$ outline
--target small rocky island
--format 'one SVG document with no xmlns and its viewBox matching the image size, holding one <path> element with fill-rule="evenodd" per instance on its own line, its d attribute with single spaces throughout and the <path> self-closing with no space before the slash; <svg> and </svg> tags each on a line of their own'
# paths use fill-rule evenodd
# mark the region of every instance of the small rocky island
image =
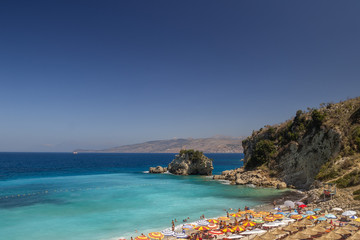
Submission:
<svg viewBox="0 0 360 240">
<path fill-rule="evenodd" d="M 175 158 L 168 166 L 164 168 L 160 166 L 154 167 L 150 167 L 149 172 L 152 173 L 163 173 L 167 171 L 173 174 L 178 175 L 212 175 L 213 166 L 212 159 L 206 157 L 202 152 L 191 149 L 189 150 L 181 150 L 179 154 L 175 156 Z"/>
</svg>

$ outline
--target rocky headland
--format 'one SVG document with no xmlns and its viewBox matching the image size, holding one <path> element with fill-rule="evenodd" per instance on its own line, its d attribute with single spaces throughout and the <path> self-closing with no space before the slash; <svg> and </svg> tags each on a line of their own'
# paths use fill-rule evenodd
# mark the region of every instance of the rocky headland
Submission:
<svg viewBox="0 0 360 240">
<path fill-rule="evenodd" d="M 149 170 L 150 173 L 163 173 L 167 171 L 170 173 L 177 175 L 212 175 L 213 166 L 212 159 L 208 158 L 201 152 L 190 149 L 191 150 L 180 150 L 180 152 L 172 161 L 167 168 L 159 166 L 155 167 L 151 167 Z"/>
</svg>

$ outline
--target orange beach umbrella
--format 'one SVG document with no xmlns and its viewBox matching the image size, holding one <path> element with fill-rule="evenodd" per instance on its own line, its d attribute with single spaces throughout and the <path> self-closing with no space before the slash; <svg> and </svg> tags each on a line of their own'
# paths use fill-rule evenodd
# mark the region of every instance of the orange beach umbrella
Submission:
<svg viewBox="0 0 360 240">
<path fill-rule="evenodd" d="M 312 220 L 314 220 L 318 218 L 318 217 L 313 215 L 309 215 L 308 217 L 307 215 L 307 219 Z"/>
<path fill-rule="evenodd" d="M 276 220 L 277 219 L 273 216 L 267 216 L 263 218 L 265 222 L 266 221 L 271 222 Z"/>
<path fill-rule="evenodd" d="M 235 217 L 239 217 L 243 216 L 239 213 L 232 213 L 234 214 L 230 214 L 230 216 Z"/>
<path fill-rule="evenodd" d="M 160 240 L 164 238 L 164 235 L 160 232 L 152 232 L 148 234 L 149 237 L 153 239 L 159 239 Z"/>
<path fill-rule="evenodd" d="M 255 218 L 262 217 L 262 214 L 258 213 L 254 213 L 251 215 Z"/>
<path fill-rule="evenodd" d="M 284 218 L 284 215 L 282 214 L 274 214 L 273 217 L 277 218 L 275 219 L 280 219 Z"/>
<path fill-rule="evenodd" d="M 269 215 L 270 213 L 265 211 L 261 211 L 257 213 L 260 213 L 258 214 L 265 215 Z"/>
<path fill-rule="evenodd" d="M 227 221 L 231 219 L 228 217 L 219 217 L 218 220 L 225 221 Z"/>
<path fill-rule="evenodd" d="M 304 216 L 297 214 L 299 215 L 292 215 L 291 218 L 294 219 L 302 219 L 303 217 Z"/>
</svg>

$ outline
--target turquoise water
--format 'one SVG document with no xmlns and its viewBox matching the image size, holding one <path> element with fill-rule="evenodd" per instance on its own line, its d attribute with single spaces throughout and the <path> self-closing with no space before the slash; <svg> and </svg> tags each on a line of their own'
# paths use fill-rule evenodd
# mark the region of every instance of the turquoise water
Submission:
<svg viewBox="0 0 360 240">
<path fill-rule="evenodd" d="M 161 230 L 171 226 L 171 220 L 175 218 L 180 222 L 189 216 L 191 221 L 196 221 L 203 214 L 207 217 L 212 217 L 224 215 L 224 209 L 259 205 L 282 193 L 273 189 L 263 189 L 226 185 L 217 182 L 208 177 L 194 176 L 177 176 L 166 174 L 149 174 L 142 172 L 147 170 L 147 165 L 155 165 L 162 161 L 166 162 L 174 156 L 170 154 L 160 155 L 94 155 L 80 156 L 63 155 L 59 157 L 54 155 L 6 156 L 0 155 L 1 176 L 0 187 L 1 192 L 0 205 L 0 233 L 1 239 L 22 239 L 26 238 L 42 240 L 47 239 L 115 239 L 121 236 L 130 237 L 156 230 Z M 217 169 L 221 169 L 226 166 L 239 164 L 240 155 L 214 154 L 214 163 L 218 165 Z M 29 168 L 23 162 L 21 170 L 9 166 L 15 162 L 26 161 L 27 157 L 34 161 Z M 35 159 L 48 159 L 54 169 L 50 168 L 44 163 L 34 164 Z M 80 158 L 85 158 L 92 167 L 88 167 Z M 65 159 L 70 162 L 77 161 L 68 166 Z M 121 162 L 117 165 L 113 166 L 115 162 Z M 138 166 L 131 166 L 136 162 Z"/>
</svg>

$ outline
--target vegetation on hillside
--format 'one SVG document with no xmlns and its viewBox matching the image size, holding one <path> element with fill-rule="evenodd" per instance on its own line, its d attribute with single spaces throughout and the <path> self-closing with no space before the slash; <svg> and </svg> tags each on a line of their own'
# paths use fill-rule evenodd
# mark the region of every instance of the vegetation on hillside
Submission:
<svg viewBox="0 0 360 240">
<path fill-rule="evenodd" d="M 288 148 L 289 144 L 293 143 L 297 143 L 301 149 L 301 144 L 307 136 L 312 136 L 321 129 L 333 129 L 341 134 L 341 146 L 340 153 L 332 159 L 329 159 L 321 168 L 316 178 L 323 181 L 335 181 L 339 187 L 346 187 L 360 185 L 360 171 L 356 170 L 360 159 L 360 97 L 359 97 L 334 104 L 335 103 L 320 104 L 320 109 L 308 108 L 307 111 L 298 110 L 293 118 L 281 124 L 273 126 L 266 126 L 258 131 L 254 131 L 251 137 L 243 141 L 243 146 L 248 145 L 249 141 L 252 141 L 251 150 L 251 154 L 248 159 L 245 166 L 246 169 L 253 169 L 261 166 L 265 166 L 271 171 L 277 171 L 279 167 L 276 163 L 283 150 Z"/>
<path fill-rule="evenodd" d="M 197 150 L 195 151 L 194 149 L 190 149 L 186 150 L 187 149 L 183 149 L 181 150 L 180 150 L 179 154 L 180 156 L 187 155 L 190 161 L 200 161 L 202 158 L 204 156 L 202 151 L 197 151 Z"/>
</svg>

